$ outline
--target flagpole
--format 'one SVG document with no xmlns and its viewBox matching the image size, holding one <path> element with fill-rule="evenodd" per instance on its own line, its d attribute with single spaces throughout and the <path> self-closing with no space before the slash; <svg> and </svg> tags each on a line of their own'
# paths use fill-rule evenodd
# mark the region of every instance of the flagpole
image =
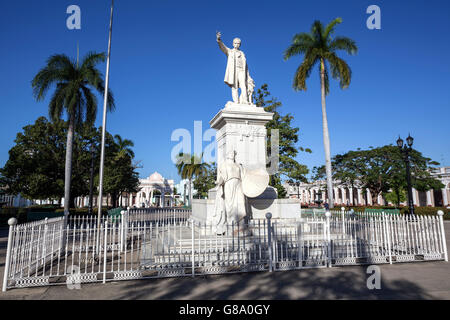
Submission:
<svg viewBox="0 0 450 320">
<path fill-rule="evenodd" d="M 103 115 L 102 134 L 101 151 L 100 168 L 99 185 L 98 208 L 98 219 L 97 228 L 100 228 L 102 211 L 103 185 L 104 166 L 105 150 L 106 123 L 107 117 L 108 92 L 109 88 L 109 78 L 110 62 L 111 48 L 112 34 L 113 20 L 114 0 L 112 0 L 111 5 L 111 11 L 109 33 L 108 52 L 107 61 L 105 81 L 105 89 L 104 96 Z"/>
</svg>

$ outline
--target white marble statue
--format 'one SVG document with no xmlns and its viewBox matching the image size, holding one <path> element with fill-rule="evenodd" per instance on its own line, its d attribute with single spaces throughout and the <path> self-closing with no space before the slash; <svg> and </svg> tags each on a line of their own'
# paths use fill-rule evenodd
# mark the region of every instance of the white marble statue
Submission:
<svg viewBox="0 0 450 320">
<path fill-rule="evenodd" d="M 245 173 L 243 166 L 235 162 L 236 154 L 235 150 L 227 153 L 226 159 L 217 169 L 217 189 L 214 213 L 213 214 L 213 220 L 216 226 L 216 233 L 222 235 L 227 231 L 226 227 L 227 223 L 230 227 L 234 223 L 237 229 L 238 225 L 242 226 L 242 222 L 246 215 L 246 201 L 242 186 L 242 180 Z"/>
<path fill-rule="evenodd" d="M 241 41 L 238 37 L 233 40 L 233 50 L 225 46 L 221 39 L 221 33 L 217 32 L 216 36 L 220 49 L 227 55 L 228 59 L 224 82 L 232 88 L 232 97 L 235 104 L 252 104 L 252 95 L 255 85 L 253 80 L 250 76 L 245 55 L 240 49 Z M 239 96 L 238 89 L 241 89 L 241 95 Z"/>
</svg>

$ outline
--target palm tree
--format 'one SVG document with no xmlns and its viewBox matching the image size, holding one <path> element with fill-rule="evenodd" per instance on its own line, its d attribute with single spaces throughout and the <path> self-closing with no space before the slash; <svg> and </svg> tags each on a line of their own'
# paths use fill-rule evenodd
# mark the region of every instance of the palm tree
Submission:
<svg viewBox="0 0 450 320">
<path fill-rule="evenodd" d="M 130 148 L 134 147 L 134 142 L 131 140 L 127 139 L 123 139 L 120 135 L 116 134 L 114 137 L 114 142 L 117 149 L 117 151 L 115 155 L 115 160 L 123 158 L 134 159 L 135 155 L 132 149 Z M 119 206 L 122 207 L 122 193 L 126 190 L 119 192 L 119 196 L 120 200 Z"/>
<path fill-rule="evenodd" d="M 351 81 L 351 70 L 347 63 L 336 55 L 336 51 L 343 50 L 352 55 L 356 54 L 358 49 L 355 43 L 352 39 L 345 37 L 332 37 L 336 26 L 342 22 L 342 18 L 337 18 L 324 27 L 320 21 L 315 21 L 312 26 L 310 33 L 299 33 L 294 36 L 291 44 L 286 50 L 284 54 L 284 59 L 287 60 L 299 54 L 303 54 L 304 58 L 301 64 L 296 71 L 293 83 L 293 87 L 296 91 L 301 90 L 306 90 L 306 80 L 310 75 L 313 68 L 316 64 L 319 64 L 320 77 L 321 83 L 322 110 L 323 128 L 323 136 L 326 164 L 328 199 L 330 207 L 333 208 L 334 204 L 330 152 L 330 146 L 325 98 L 329 91 L 329 78 L 328 65 L 331 70 L 331 75 L 334 79 L 339 80 L 341 89 L 347 88 Z"/>
<path fill-rule="evenodd" d="M 54 55 L 49 58 L 45 67 L 41 69 L 32 81 L 33 92 L 37 101 L 42 101 L 45 97 L 46 93 L 55 85 L 55 90 L 49 104 L 49 115 L 52 121 L 56 121 L 61 118 L 64 112 L 67 114 L 69 124 L 67 136 L 67 141 L 65 171 L 65 193 L 64 210 L 66 215 L 68 215 L 70 206 L 70 192 L 72 165 L 72 154 L 74 130 L 81 127 L 84 122 L 91 126 L 96 119 L 97 109 L 97 97 L 93 94 L 92 89 L 96 90 L 100 95 L 104 95 L 105 90 L 103 77 L 101 73 L 96 67 L 97 63 L 104 62 L 106 58 L 104 53 L 98 53 L 90 52 L 83 59 L 80 66 L 78 61 L 74 61 L 64 54 Z M 110 91 L 108 93 L 108 107 L 109 111 L 113 110 L 115 106 L 113 97 Z"/>
<path fill-rule="evenodd" d="M 194 155 L 179 153 L 176 165 L 178 172 L 182 179 L 188 179 L 189 183 L 189 205 L 192 206 L 192 182 L 193 178 L 207 173 L 208 168 L 210 167 L 209 164 L 202 162 L 203 154 L 199 157 Z"/>
<path fill-rule="evenodd" d="M 131 148 L 134 147 L 134 142 L 128 139 L 123 139 L 120 135 L 116 134 L 114 137 L 115 142 L 118 149 L 118 153 L 116 153 L 120 156 L 126 155 L 133 159 L 135 155 Z"/>
</svg>

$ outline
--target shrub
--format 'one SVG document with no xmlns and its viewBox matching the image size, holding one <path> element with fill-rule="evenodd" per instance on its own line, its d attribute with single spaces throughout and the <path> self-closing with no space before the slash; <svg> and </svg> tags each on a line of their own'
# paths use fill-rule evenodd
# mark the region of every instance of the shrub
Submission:
<svg viewBox="0 0 450 320">
<path fill-rule="evenodd" d="M 35 205 L 27 207 L 29 213 L 30 212 L 53 212 L 56 210 L 60 208 L 60 206 L 58 205 L 46 204 L 48 205 Z"/>
<path fill-rule="evenodd" d="M 72 209 L 74 208 L 70 209 L 69 210 L 69 216 L 85 216 L 89 215 L 89 209 L 87 208 L 80 208 Z M 109 208 L 106 208 L 102 207 L 102 215 L 107 215 L 108 209 Z M 98 213 L 98 208 L 93 208 L 93 215 L 97 215 Z M 54 213 L 64 213 L 64 209 L 58 209 L 54 211 L 56 212 Z"/>
<path fill-rule="evenodd" d="M 13 217 L 17 219 L 19 223 L 23 223 L 27 222 L 27 211 L 25 208 L 5 207 L 0 209 L 0 226 L 7 226 L 8 224 L 8 220 Z"/>
</svg>

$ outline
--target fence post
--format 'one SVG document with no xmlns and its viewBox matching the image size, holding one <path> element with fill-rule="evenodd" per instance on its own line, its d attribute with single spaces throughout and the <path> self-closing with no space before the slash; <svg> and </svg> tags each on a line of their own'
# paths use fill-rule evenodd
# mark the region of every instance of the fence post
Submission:
<svg viewBox="0 0 450 320">
<path fill-rule="evenodd" d="M 194 279 L 195 275 L 195 247 L 194 230 L 194 225 L 195 227 L 194 221 L 195 220 L 191 219 L 191 250 L 192 258 L 191 256 L 192 264 L 192 276 Z"/>
<path fill-rule="evenodd" d="M 6 292 L 7 288 L 8 275 L 9 273 L 11 254 L 13 233 L 15 230 L 15 226 L 18 222 L 16 218 L 10 218 L 8 221 L 9 227 L 8 242 L 7 247 L 7 251 L 5 264 L 4 275 L 2 290 L 4 292 Z"/>
<path fill-rule="evenodd" d="M 108 224 L 108 220 L 106 217 L 105 222 L 105 229 L 104 246 L 104 259 L 103 264 L 104 262 L 103 277 L 103 284 L 107 283 L 106 282 L 106 276 L 107 252 L 107 242 Z"/>
<path fill-rule="evenodd" d="M 123 252 L 124 250 L 124 216 L 126 212 L 127 211 L 123 210 L 119 213 L 121 214 L 120 231 L 120 252 Z"/>
<path fill-rule="evenodd" d="M 391 227 L 390 229 L 391 223 L 391 218 L 388 214 L 388 218 L 389 224 L 387 221 L 385 213 L 383 211 L 382 215 L 386 232 L 386 238 L 388 249 L 389 259 L 389 263 L 392 264 L 392 257 L 391 246 L 390 233 Z"/>
<path fill-rule="evenodd" d="M 325 212 L 326 220 L 326 228 L 327 246 L 327 251 L 328 263 L 327 261 L 328 267 L 332 267 L 332 256 L 331 247 L 332 249 L 331 242 L 330 223 L 331 212 L 329 210 Z"/>
<path fill-rule="evenodd" d="M 124 246 L 126 247 L 127 241 L 128 236 L 129 224 L 130 214 L 131 208 L 129 207 L 127 207 L 127 210 L 125 215 L 124 224 Z M 125 247 L 125 252 L 126 250 L 126 249 Z"/>
<path fill-rule="evenodd" d="M 439 220 L 441 232 L 441 237 L 442 245 L 444 252 L 444 258 L 447 263 L 448 261 L 448 254 L 446 240 L 444 227 L 443 218 L 444 212 L 441 210 L 440 209 L 437 213 L 439 217 Z"/>
<path fill-rule="evenodd" d="M 48 217 L 46 217 L 45 220 L 44 225 L 44 229 L 43 242 L 43 249 L 41 252 L 41 256 L 42 254 L 41 260 L 43 259 L 42 263 L 44 264 L 44 268 L 45 266 L 45 259 L 47 247 L 47 242 L 48 224 Z"/>
<path fill-rule="evenodd" d="M 269 212 L 265 214 L 268 222 L 267 225 L 268 239 L 269 257 L 269 272 L 272 272 L 273 270 L 273 252 L 272 241 L 271 222 L 272 214 Z"/>
<path fill-rule="evenodd" d="M 342 226 L 342 230 L 343 234 L 346 234 L 345 225 L 345 220 L 344 222 L 345 214 L 345 207 L 341 207 L 341 212 Z"/>
</svg>

